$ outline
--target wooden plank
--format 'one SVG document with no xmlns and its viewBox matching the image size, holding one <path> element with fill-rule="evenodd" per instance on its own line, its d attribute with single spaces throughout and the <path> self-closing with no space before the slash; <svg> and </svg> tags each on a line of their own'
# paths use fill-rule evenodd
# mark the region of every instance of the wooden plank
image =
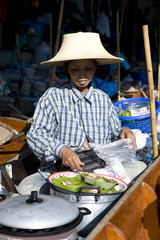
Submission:
<svg viewBox="0 0 160 240">
<path fill-rule="evenodd" d="M 117 240 L 126 240 L 125 236 L 124 235 L 116 226 L 109 222 L 106 226 L 107 227 L 104 227 L 100 233 L 98 233 L 95 239 L 96 240 L 104 240 L 108 239 Z"/>
<path fill-rule="evenodd" d="M 118 240 L 126 240 L 125 236 L 124 235 L 119 228 L 118 228 L 114 225 L 110 223 L 108 224 L 107 225 L 107 239 Z"/>
<path fill-rule="evenodd" d="M 17 131 L 18 131 L 18 133 L 22 132 L 23 130 L 26 126 L 26 121 L 14 118 L 5 117 L 1 117 L 0 120 L 1 121 L 9 125 L 14 129 Z"/>
<path fill-rule="evenodd" d="M 13 182 L 9 175 L 5 169 L 4 166 L 0 166 L 0 168 L 2 175 L 2 184 L 4 188 L 5 186 L 5 189 L 9 190 L 15 193 L 17 193 L 17 191 Z"/>
<path fill-rule="evenodd" d="M 143 213 L 143 220 L 142 218 L 144 232 L 148 239 L 157 240 L 159 240 L 160 238 L 160 229 L 158 216 L 157 199 L 158 199 L 156 194 L 152 187 L 151 187 L 147 184 L 143 182 L 142 183 L 142 195 Z"/>
<path fill-rule="evenodd" d="M 156 161 L 145 171 L 145 176 L 144 174 L 143 182 L 144 182 L 150 185 L 155 191 L 159 199 L 160 197 L 160 160 L 159 162 L 160 157 L 158 157 Z"/>
<path fill-rule="evenodd" d="M 123 201 L 125 202 L 120 206 L 119 207 L 113 216 L 110 220 L 110 222 L 119 228 L 124 234 L 126 238 L 131 240 L 135 239 L 135 237 L 142 229 L 143 228 L 142 223 L 142 198 L 141 193 L 142 195 L 141 185 L 138 185 L 130 195 L 128 196 L 127 201 Z M 129 228 L 129 232 L 128 230 Z"/>
<path fill-rule="evenodd" d="M 93 239 L 98 240 L 106 240 L 107 238 L 107 226 L 106 226 L 101 230 L 103 231 L 98 232 L 95 238 Z"/>
</svg>

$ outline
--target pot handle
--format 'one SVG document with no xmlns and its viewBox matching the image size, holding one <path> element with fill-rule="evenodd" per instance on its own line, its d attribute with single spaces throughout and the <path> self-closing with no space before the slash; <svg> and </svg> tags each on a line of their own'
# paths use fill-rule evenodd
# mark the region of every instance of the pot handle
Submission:
<svg viewBox="0 0 160 240">
<path fill-rule="evenodd" d="M 100 194 L 100 188 L 95 186 L 83 186 L 85 187 L 80 187 L 80 188 L 77 195 L 77 201 L 79 201 L 79 196 L 83 195 L 82 194 L 82 190 L 86 189 L 84 190 L 88 189 L 93 190 L 97 190 L 97 193 L 95 193 L 91 194 L 95 197 L 95 202 L 99 201 L 98 200 L 98 198 Z"/>
<path fill-rule="evenodd" d="M 92 213 L 91 212 L 88 208 L 84 207 L 79 207 L 80 212 L 84 215 L 88 215 Z"/>
</svg>

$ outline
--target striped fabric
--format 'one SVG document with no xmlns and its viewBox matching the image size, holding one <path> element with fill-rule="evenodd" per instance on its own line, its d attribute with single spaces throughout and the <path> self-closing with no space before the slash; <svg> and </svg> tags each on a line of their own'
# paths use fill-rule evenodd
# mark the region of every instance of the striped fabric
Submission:
<svg viewBox="0 0 160 240">
<path fill-rule="evenodd" d="M 121 129 L 121 124 L 113 105 L 107 94 L 102 91 L 91 86 L 85 96 L 80 93 L 72 83 L 68 83 L 58 88 L 53 87 L 48 89 L 40 99 L 36 108 L 32 125 L 27 135 L 27 140 L 30 147 L 40 160 L 51 161 L 55 162 L 59 157 L 60 159 L 62 149 L 66 146 L 70 147 L 72 150 L 77 151 L 82 147 L 86 139 L 97 144 L 105 144 L 110 142 L 112 137 L 119 136 Z"/>
</svg>

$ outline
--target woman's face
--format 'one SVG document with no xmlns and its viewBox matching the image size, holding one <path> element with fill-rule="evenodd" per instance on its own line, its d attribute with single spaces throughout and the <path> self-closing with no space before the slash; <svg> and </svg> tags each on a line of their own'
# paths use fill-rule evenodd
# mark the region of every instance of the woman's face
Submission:
<svg viewBox="0 0 160 240">
<path fill-rule="evenodd" d="M 94 74 L 96 70 L 96 65 L 94 61 L 92 60 L 75 60 L 70 62 L 69 61 L 68 67 L 67 69 L 70 76 L 72 82 L 76 87 L 83 95 L 88 91 L 90 83 Z"/>
</svg>

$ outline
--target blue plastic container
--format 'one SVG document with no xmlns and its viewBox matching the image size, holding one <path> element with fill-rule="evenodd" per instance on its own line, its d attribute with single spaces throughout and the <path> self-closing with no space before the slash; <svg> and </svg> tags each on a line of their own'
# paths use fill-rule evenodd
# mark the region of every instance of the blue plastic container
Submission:
<svg viewBox="0 0 160 240">
<path fill-rule="evenodd" d="M 122 127 L 128 127 L 131 129 L 140 129 L 143 133 L 147 133 L 151 132 L 151 118 L 150 113 L 144 115 L 127 117 L 125 116 L 119 116 L 120 122 L 121 120 Z M 125 99 L 114 103 L 114 106 L 118 114 L 120 111 L 124 111 L 126 110 L 130 107 L 135 108 L 139 106 L 147 106 L 148 108 L 150 101 L 149 103 L 149 98 L 128 98 L 130 99 Z M 158 114 L 160 111 L 160 101 L 159 103 L 156 99 L 155 101 L 156 115 L 156 120 L 158 116 Z"/>
</svg>

